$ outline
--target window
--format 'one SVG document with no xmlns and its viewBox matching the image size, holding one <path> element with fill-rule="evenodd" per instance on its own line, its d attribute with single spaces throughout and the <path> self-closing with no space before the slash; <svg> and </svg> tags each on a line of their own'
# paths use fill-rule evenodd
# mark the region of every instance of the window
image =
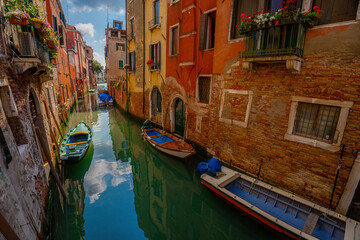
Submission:
<svg viewBox="0 0 360 240">
<path fill-rule="evenodd" d="M 200 24 L 200 31 L 199 46 L 199 50 L 210 49 L 214 48 L 215 32 L 216 12 L 214 12 L 207 14 L 203 14 L 201 15 Z"/>
<path fill-rule="evenodd" d="M 345 21 L 354 20 L 356 19 L 356 16 L 359 3 L 359 0 L 313 0 L 313 6 L 319 6 L 322 11 L 323 9 L 325 13 L 323 15 L 319 20 L 318 24 L 326 24 Z"/>
<path fill-rule="evenodd" d="M 119 68 L 123 68 L 123 61 L 121 60 L 119 60 Z"/>
<path fill-rule="evenodd" d="M 175 26 L 170 28 L 170 55 L 173 56 L 177 55 L 178 54 L 178 50 L 179 34 L 179 29 L 178 25 Z"/>
<path fill-rule="evenodd" d="M 134 39 L 134 18 L 130 20 L 130 27 L 131 31 L 130 36 L 131 39 Z"/>
<path fill-rule="evenodd" d="M 149 48 L 149 56 L 154 62 L 154 66 L 149 68 L 152 69 L 156 69 L 160 70 L 161 66 L 161 42 L 158 42 L 158 43 L 150 45 Z"/>
<path fill-rule="evenodd" d="M 122 29 L 122 25 L 121 22 L 114 22 L 114 28 L 121 29 Z"/>
<path fill-rule="evenodd" d="M 233 0 L 232 18 L 231 31 L 231 39 L 239 38 L 241 36 L 236 29 L 236 25 L 240 22 L 241 14 L 243 13 L 247 15 L 252 15 L 253 13 L 258 11 L 258 7 L 259 1 L 255 0 L 254 1 L 242 0 Z"/>
<path fill-rule="evenodd" d="M 53 20 L 53 28 L 55 33 L 57 33 L 58 29 L 57 23 L 57 19 L 54 15 L 52 16 Z"/>
<path fill-rule="evenodd" d="M 211 77 L 206 77 L 202 76 L 201 78 L 201 75 L 198 79 L 198 84 L 197 88 L 198 94 L 198 102 L 206 104 L 209 104 L 210 94 L 210 87 Z"/>
<path fill-rule="evenodd" d="M 297 109 L 297 114 L 293 131 L 293 134 L 321 140 L 326 141 L 332 143 L 334 139 L 335 132 L 341 108 L 339 107 L 308 103 L 299 102 Z"/>
<path fill-rule="evenodd" d="M 131 52 L 129 54 L 129 61 L 130 71 L 135 72 L 135 51 Z"/>
<path fill-rule="evenodd" d="M 160 23 L 159 19 L 160 21 L 159 16 L 159 3 L 160 1 L 158 0 L 154 2 L 154 25 L 157 24 L 158 24 Z"/>
<path fill-rule="evenodd" d="M 340 150 L 340 146 L 344 132 L 349 109 L 353 106 L 353 102 L 338 101 L 299 97 L 292 97 L 287 133 L 285 135 L 285 139 L 306 144 L 325 149 L 335 152 Z"/>
<path fill-rule="evenodd" d="M 118 50 L 122 51 L 125 51 L 125 44 L 121 43 L 116 43 L 116 51 L 120 51 Z"/>
<path fill-rule="evenodd" d="M 65 43 L 64 38 L 63 26 L 61 25 L 59 25 L 59 41 L 61 46 L 64 46 Z"/>
</svg>

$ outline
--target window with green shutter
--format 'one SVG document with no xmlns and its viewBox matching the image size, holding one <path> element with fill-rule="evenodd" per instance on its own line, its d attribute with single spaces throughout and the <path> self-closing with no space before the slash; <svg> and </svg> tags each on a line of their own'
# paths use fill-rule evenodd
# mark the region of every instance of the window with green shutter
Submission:
<svg viewBox="0 0 360 240">
<path fill-rule="evenodd" d="M 119 60 L 119 68 L 123 68 L 123 61 L 121 60 Z"/>
</svg>

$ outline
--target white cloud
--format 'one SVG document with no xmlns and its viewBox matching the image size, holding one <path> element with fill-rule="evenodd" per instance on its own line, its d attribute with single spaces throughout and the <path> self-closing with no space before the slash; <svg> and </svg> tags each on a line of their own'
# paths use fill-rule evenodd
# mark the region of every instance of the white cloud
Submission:
<svg viewBox="0 0 360 240">
<path fill-rule="evenodd" d="M 102 43 L 106 43 L 106 38 L 104 38 L 99 41 Z"/>
<path fill-rule="evenodd" d="M 102 1 L 96 0 L 68 0 L 68 3 L 71 7 L 70 11 L 73 13 L 86 11 L 84 12 L 90 12 L 94 10 L 106 10 L 109 5 L 109 10 L 116 12 L 120 12 L 120 14 L 125 14 L 125 8 L 124 10 L 125 5 L 125 1 L 123 0 L 100 0 Z"/>
<path fill-rule="evenodd" d="M 93 24 L 91 23 L 80 23 L 75 25 L 76 29 L 78 30 L 84 35 L 92 38 L 93 36 L 94 38 L 95 33 L 95 29 Z"/>
<path fill-rule="evenodd" d="M 100 63 L 101 63 L 102 66 L 105 67 L 105 60 L 104 55 L 97 52 L 93 52 L 94 59 L 98 61 Z"/>
</svg>

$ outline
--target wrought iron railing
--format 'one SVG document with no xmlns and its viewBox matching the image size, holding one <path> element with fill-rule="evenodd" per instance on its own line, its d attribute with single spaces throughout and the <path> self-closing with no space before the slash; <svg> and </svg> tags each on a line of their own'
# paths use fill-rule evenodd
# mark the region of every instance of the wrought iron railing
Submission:
<svg viewBox="0 0 360 240">
<path fill-rule="evenodd" d="M 301 24 L 296 22 L 294 23 L 284 24 L 271 26 L 250 31 L 245 33 L 245 43 L 243 51 L 240 52 L 240 57 L 245 58 L 267 57 L 271 57 L 293 55 L 300 57 L 304 56 L 303 55 L 303 51 L 304 45 L 306 28 Z"/>
<path fill-rule="evenodd" d="M 156 28 L 156 27 L 160 28 L 161 24 L 161 19 L 158 15 L 158 17 L 154 17 L 153 19 L 148 22 L 149 28 L 150 30 Z"/>
</svg>

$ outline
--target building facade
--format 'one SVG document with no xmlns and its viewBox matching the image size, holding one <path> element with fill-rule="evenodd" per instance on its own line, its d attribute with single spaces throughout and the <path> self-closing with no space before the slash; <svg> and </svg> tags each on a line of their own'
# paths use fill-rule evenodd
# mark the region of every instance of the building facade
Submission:
<svg viewBox="0 0 360 240">
<path fill-rule="evenodd" d="M 155 121 L 170 131 L 183 137 L 197 147 L 198 151 L 217 157 L 231 166 L 298 195 L 352 217 L 356 209 L 360 176 L 359 171 L 360 125 L 358 121 L 359 113 L 359 61 L 358 57 L 360 28 L 359 0 L 354 0 L 342 5 L 340 1 L 328 2 L 314 0 L 292 1 L 245 1 L 227 0 L 195 1 L 145 1 L 145 53 L 143 62 L 145 66 L 145 85 L 142 104 L 130 94 L 128 111 L 136 116 Z M 274 15 L 284 6 L 294 7 L 304 14 L 309 11 L 320 16 L 314 26 L 288 21 L 279 26 L 275 23 L 265 30 L 260 24 L 258 28 L 243 33 L 238 29 L 242 17 L 255 15 L 266 11 Z M 131 29 L 131 15 L 128 11 L 128 29 Z M 161 59 L 160 68 L 156 69 L 157 59 Z M 167 11 L 162 11 L 162 4 L 166 4 Z M 150 59 L 154 61 L 153 67 L 148 65 Z M 339 167 L 339 179 L 334 176 Z M 162 72 L 164 59 L 166 71 Z M 335 193 L 331 203 L 333 188 Z M 135 82 L 130 78 L 130 85 Z M 135 4 L 135 0 L 127 3 Z M 159 54 L 156 49 L 161 49 Z"/>
<path fill-rule="evenodd" d="M 113 26 L 106 29 L 105 31 L 106 39 L 105 54 L 106 72 L 106 76 L 108 87 L 109 94 L 120 103 L 124 97 L 127 87 L 125 79 L 126 79 L 126 72 L 125 68 L 126 62 L 126 30 L 122 29 L 123 22 L 115 20 L 113 22 Z"/>
<path fill-rule="evenodd" d="M 95 83 L 93 73 L 93 50 L 91 46 L 86 45 L 85 47 L 86 57 L 88 60 L 87 68 L 88 73 L 89 85 L 89 89 L 95 89 Z"/>
</svg>

